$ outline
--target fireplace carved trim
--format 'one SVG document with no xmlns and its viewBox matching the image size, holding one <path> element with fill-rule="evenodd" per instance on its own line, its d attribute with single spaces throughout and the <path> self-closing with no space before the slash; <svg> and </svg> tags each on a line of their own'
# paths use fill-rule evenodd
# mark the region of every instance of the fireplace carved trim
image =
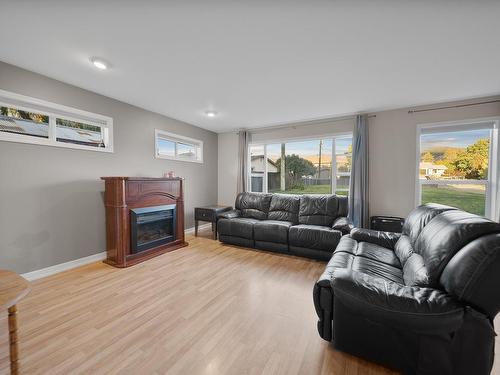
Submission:
<svg viewBox="0 0 500 375">
<path fill-rule="evenodd" d="M 105 188 L 104 199 L 106 215 L 106 230 L 107 258 L 104 262 L 117 267 L 128 267 L 153 257 L 188 245 L 184 237 L 184 213 L 183 190 L 183 178 L 146 178 L 124 177 L 101 177 L 105 182 Z M 175 205 L 175 232 L 173 241 L 142 251 L 134 253 L 131 250 L 131 210 L 135 209 L 167 205 Z"/>
</svg>

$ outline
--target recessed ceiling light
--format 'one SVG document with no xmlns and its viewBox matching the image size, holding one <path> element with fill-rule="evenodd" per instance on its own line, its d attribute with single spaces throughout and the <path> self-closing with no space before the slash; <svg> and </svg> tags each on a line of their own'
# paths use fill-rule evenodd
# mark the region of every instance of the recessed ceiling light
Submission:
<svg viewBox="0 0 500 375">
<path fill-rule="evenodd" d="M 205 111 L 206 116 L 209 117 L 215 117 L 217 114 L 217 112 L 212 110 L 209 110 Z"/>
<path fill-rule="evenodd" d="M 96 57 L 92 57 L 90 60 L 95 67 L 101 70 L 105 70 L 109 68 L 109 64 L 104 60 L 100 58 Z"/>
</svg>

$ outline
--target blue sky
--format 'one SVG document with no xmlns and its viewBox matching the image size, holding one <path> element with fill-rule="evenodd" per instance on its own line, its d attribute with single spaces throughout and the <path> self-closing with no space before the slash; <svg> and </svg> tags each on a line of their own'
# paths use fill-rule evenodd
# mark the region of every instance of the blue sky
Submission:
<svg viewBox="0 0 500 375">
<path fill-rule="evenodd" d="M 297 154 L 301 156 L 309 156 L 318 155 L 319 151 L 319 140 L 308 140 L 310 141 L 287 142 L 285 148 L 287 154 Z M 353 140 L 350 138 L 341 138 L 336 140 L 336 154 L 344 154 Z M 269 144 L 267 147 L 267 151 L 268 157 L 273 158 L 271 159 L 279 158 L 281 153 L 281 144 Z M 323 139 L 323 147 L 322 151 L 323 155 L 331 155 L 332 145 L 332 139 Z"/>
<path fill-rule="evenodd" d="M 472 130 L 470 131 L 460 131 L 431 134 L 426 134 L 421 136 L 421 151 L 425 152 L 432 149 L 446 147 L 464 148 L 476 142 L 478 139 L 489 138 L 489 130 Z"/>
<path fill-rule="evenodd" d="M 158 139 L 158 147 L 160 154 L 165 155 L 171 156 L 175 156 L 175 144 L 174 142 L 162 139 Z"/>
</svg>

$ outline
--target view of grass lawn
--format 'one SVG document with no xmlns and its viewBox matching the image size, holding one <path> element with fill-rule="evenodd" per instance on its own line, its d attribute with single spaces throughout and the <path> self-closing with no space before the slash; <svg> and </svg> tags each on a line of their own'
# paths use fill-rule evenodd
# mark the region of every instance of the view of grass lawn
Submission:
<svg viewBox="0 0 500 375">
<path fill-rule="evenodd" d="M 298 188 L 288 189 L 284 191 L 280 191 L 279 189 L 271 191 L 269 191 L 273 193 L 292 194 L 329 194 L 331 193 L 330 189 L 331 189 L 330 185 L 311 185 L 303 186 L 303 188 Z M 347 195 L 347 191 L 339 191 L 341 192 L 337 192 L 337 195 Z"/>
<path fill-rule="evenodd" d="M 459 208 L 472 213 L 484 216 L 485 212 L 485 193 L 483 192 L 460 191 L 460 190 L 447 187 L 440 187 L 425 185 L 422 188 L 422 204 L 427 203 L 439 203 Z"/>
</svg>

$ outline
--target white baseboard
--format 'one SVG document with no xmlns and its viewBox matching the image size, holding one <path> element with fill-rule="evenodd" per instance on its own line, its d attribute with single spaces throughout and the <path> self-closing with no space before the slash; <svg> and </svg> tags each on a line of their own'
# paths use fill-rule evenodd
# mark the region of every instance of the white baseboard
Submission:
<svg viewBox="0 0 500 375">
<path fill-rule="evenodd" d="M 102 252 L 97 254 L 96 254 L 63 263 L 47 267 L 42 269 L 29 272 L 21 275 L 22 276 L 29 281 L 38 279 L 49 276 L 68 270 L 91 263 L 97 262 L 106 259 L 106 252 Z"/>
<path fill-rule="evenodd" d="M 29 281 L 35 280 L 62 272 L 68 270 L 85 265 L 91 263 L 97 262 L 106 259 L 106 252 L 101 252 L 93 255 L 77 259 L 63 263 L 47 267 L 42 269 L 29 272 L 21 275 L 22 276 Z M 201 230 L 211 227 L 211 223 L 199 225 L 198 229 Z M 185 234 L 194 234 L 195 227 L 185 229 Z"/>
</svg>

